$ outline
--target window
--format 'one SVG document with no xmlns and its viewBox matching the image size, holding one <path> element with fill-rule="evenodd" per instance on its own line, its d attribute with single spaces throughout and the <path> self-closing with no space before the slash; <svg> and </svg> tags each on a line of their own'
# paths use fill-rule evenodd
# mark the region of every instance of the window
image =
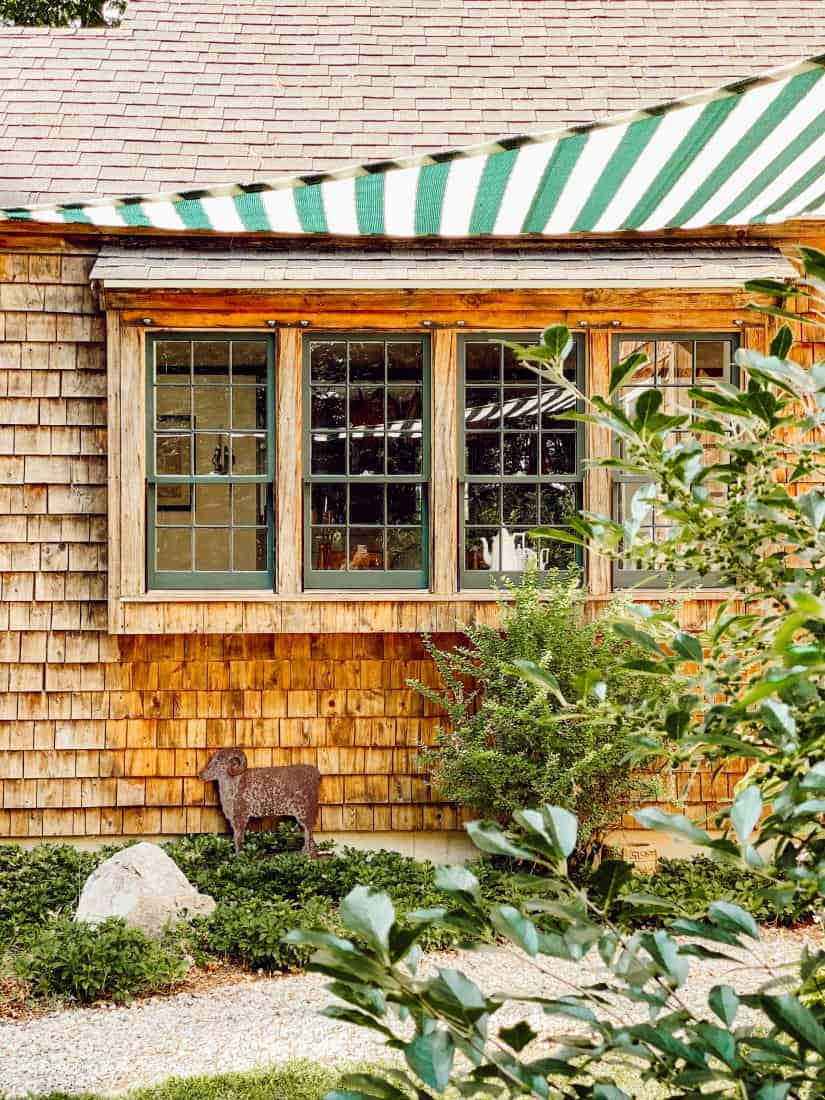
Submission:
<svg viewBox="0 0 825 1100">
<path fill-rule="evenodd" d="M 273 586 L 273 522 L 274 431 L 273 338 L 251 334 L 156 334 L 147 336 L 148 369 L 147 374 L 147 571 L 149 588 L 213 589 L 218 588 L 260 589 Z"/>
<path fill-rule="evenodd" d="M 583 434 L 578 424 L 561 418 L 561 414 L 574 408 L 573 396 L 519 363 L 504 341 L 536 342 L 536 334 L 474 335 L 459 338 L 459 422 L 463 513 L 460 529 L 461 587 L 484 588 L 505 576 L 516 578 L 532 563 L 544 571 L 566 568 L 577 556 L 570 544 L 532 538 L 528 531 L 537 524 L 563 526 L 565 517 L 581 508 Z M 569 379 L 582 383 L 582 339 L 577 335 L 564 370 Z"/>
<path fill-rule="evenodd" d="M 429 344 L 426 338 L 409 335 L 332 335 L 305 337 L 304 348 L 306 410 L 305 415 L 305 588 L 426 588 L 428 584 L 427 489 L 429 462 L 428 404 Z"/>
<path fill-rule="evenodd" d="M 622 388 L 617 398 L 626 411 L 630 411 L 643 392 L 653 386 L 663 393 L 663 411 L 669 414 L 685 411 L 692 413 L 694 407 L 688 393 L 689 386 L 707 386 L 715 382 L 731 382 L 735 380 L 733 358 L 737 343 L 736 335 L 716 334 L 655 334 L 623 335 L 613 337 L 612 356 L 614 365 L 637 349 L 646 352 L 649 362 L 634 375 L 630 384 Z M 613 569 L 616 587 L 643 583 L 648 586 L 665 586 L 675 580 L 671 574 L 640 569 L 640 563 L 629 558 L 618 561 Z M 615 476 L 615 511 L 619 523 L 627 515 L 634 495 L 645 482 L 642 478 L 617 472 Z M 642 528 L 641 534 L 657 541 L 667 540 L 669 529 L 667 522 L 655 509 L 651 509 Z M 713 461 L 713 437 L 699 437 L 708 454 L 708 461 Z M 674 445 L 693 433 L 687 430 L 671 433 Z M 678 579 L 684 583 L 697 583 L 699 576 L 680 574 Z M 713 578 L 705 578 L 704 583 L 713 583 Z"/>
</svg>

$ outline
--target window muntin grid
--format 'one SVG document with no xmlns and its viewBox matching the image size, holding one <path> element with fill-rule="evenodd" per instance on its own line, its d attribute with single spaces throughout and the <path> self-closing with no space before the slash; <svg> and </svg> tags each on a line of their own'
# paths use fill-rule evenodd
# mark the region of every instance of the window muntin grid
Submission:
<svg viewBox="0 0 825 1100">
<path fill-rule="evenodd" d="M 335 334 L 304 338 L 306 411 L 305 460 L 308 473 L 305 500 L 305 586 L 312 588 L 426 588 L 428 581 L 427 510 L 429 345 L 426 338 L 413 335 Z"/>
<path fill-rule="evenodd" d="M 462 477 L 460 540 L 460 575 L 462 588 L 484 588 L 506 576 L 516 578 L 532 563 L 547 572 L 565 568 L 577 558 L 571 545 L 530 536 L 529 531 L 538 524 L 564 527 L 564 517 L 582 507 L 582 431 L 574 422 L 563 419 L 562 414 L 575 408 L 575 399 L 569 392 L 519 363 L 504 341 L 535 342 L 536 334 L 466 334 L 459 338 L 460 438 Z M 565 376 L 582 384 L 581 339 L 577 336 L 565 366 Z"/>
<path fill-rule="evenodd" d="M 147 339 L 147 505 L 148 520 L 147 573 L 150 588 L 265 588 L 273 584 L 274 366 L 273 338 L 251 334 L 157 334 Z"/>
<path fill-rule="evenodd" d="M 633 352 L 640 350 L 646 352 L 649 362 L 633 375 L 631 382 L 619 391 L 617 402 L 629 414 L 642 394 L 652 388 L 659 389 L 663 396 L 662 411 L 669 415 L 687 413 L 694 419 L 697 411 L 688 391 L 691 386 L 710 386 L 717 382 L 734 382 L 736 377 L 734 355 L 738 342 L 736 334 L 704 333 L 618 334 L 612 341 L 612 360 L 614 365 Z M 666 586 L 678 580 L 684 583 L 695 583 L 699 577 L 642 569 L 639 562 L 625 557 L 614 564 L 614 580 L 617 587 L 643 583 L 649 586 Z M 617 471 L 614 475 L 614 508 L 617 521 L 622 523 L 629 514 L 634 494 L 647 483 L 643 478 Z M 640 529 L 642 535 L 656 542 L 666 542 L 672 526 L 658 509 L 650 509 Z M 699 435 L 707 464 L 718 460 L 715 437 Z M 697 434 L 688 429 L 671 432 L 673 446 Z M 705 578 L 704 584 L 713 584 L 713 578 Z"/>
</svg>

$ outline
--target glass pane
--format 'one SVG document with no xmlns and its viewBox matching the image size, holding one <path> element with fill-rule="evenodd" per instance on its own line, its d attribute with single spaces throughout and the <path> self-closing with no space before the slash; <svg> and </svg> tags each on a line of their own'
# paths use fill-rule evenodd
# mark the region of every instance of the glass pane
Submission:
<svg viewBox="0 0 825 1100">
<path fill-rule="evenodd" d="M 346 388 L 329 388 L 313 387 L 311 397 L 311 427 L 316 428 L 342 428 L 346 426 Z"/>
<path fill-rule="evenodd" d="M 421 382 L 423 378 L 423 346 L 421 342 L 393 342 L 387 344 L 387 376 L 389 381 L 404 381 Z"/>
<path fill-rule="evenodd" d="M 383 383 L 385 376 L 384 365 L 385 355 L 383 342 L 354 342 L 349 344 L 349 377 L 351 382 L 376 382 Z"/>
<path fill-rule="evenodd" d="M 387 411 L 388 431 L 401 430 L 405 429 L 410 430 L 415 429 L 421 432 L 422 402 L 422 391 L 420 387 L 390 387 L 387 391 Z"/>
<path fill-rule="evenodd" d="M 498 571 L 500 567 L 500 535 L 497 528 L 471 528 L 466 531 L 465 540 L 465 568 L 469 570 L 489 570 Z"/>
<path fill-rule="evenodd" d="M 312 535 L 311 552 L 312 568 L 320 570 L 340 570 L 346 568 L 346 531 L 342 528 L 335 529 L 313 530 Z"/>
<path fill-rule="evenodd" d="M 264 475 L 267 471 L 267 437 L 262 434 L 232 435 L 232 473 L 236 475 Z"/>
<path fill-rule="evenodd" d="M 503 391 L 503 428 L 508 429 L 533 429 L 537 427 L 538 404 L 538 397 L 537 386 L 531 389 L 526 387 L 505 387 Z"/>
<path fill-rule="evenodd" d="M 233 532 L 233 571 L 264 571 L 268 568 L 267 557 L 267 532 L 265 528 L 236 528 Z"/>
<path fill-rule="evenodd" d="M 498 524 L 500 520 L 499 509 L 499 485 L 468 484 L 466 488 L 466 498 L 465 511 L 467 522 L 474 524 Z"/>
<path fill-rule="evenodd" d="M 204 485 L 200 484 L 195 487 L 195 522 L 199 525 L 226 525 L 230 524 L 229 503 L 229 485 L 225 484 Z"/>
<path fill-rule="evenodd" d="M 174 341 L 158 341 L 155 345 L 155 376 L 158 384 L 162 384 L 189 381 L 191 360 L 191 345 L 189 341 L 178 340 Z"/>
<path fill-rule="evenodd" d="M 407 529 L 401 528 L 395 528 L 388 531 L 387 536 L 387 568 L 391 570 L 420 570 L 423 564 L 422 545 L 422 533 L 420 528 Z"/>
<path fill-rule="evenodd" d="M 228 384 L 229 378 L 229 365 L 230 345 L 228 341 L 193 341 L 193 371 L 195 383 L 205 383 Z"/>
<path fill-rule="evenodd" d="M 505 382 L 512 381 L 526 384 L 531 382 L 536 385 L 537 377 L 535 371 L 519 362 L 511 348 L 503 347 L 503 377 Z M 529 344 L 531 340 L 527 340 L 523 342 Z"/>
<path fill-rule="evenodd" d="M 354 475 L 369 474 L 384 474 L 384 439 L 367 436 L 353 436 L 350 441 L 350 473 Z"/>
<path fill-rule="evenodd" d="M 311 469 L 313 473 L 326 474 L 346 474 L 346 439 L 326 433 L 313 433 L 311 445 Z"/>
<path fill-rule="evenodd" d="M 567 391 L 559 389 L 543 389 L 541 399 L 541 423 L 543 428 L 570 427 L 570 421 L 562 419 L 562 414 L 575 410 L 575 397 Z"/>
<path fill-rule="evenodd" d="M 163 526 L 189 524 L 191 520 L 191 485 L 158 485 L 155 490 L 156 506 L 156 525 Z"/>
<path fill-rule="evenodd" d="M 633 383 L 636 384 L 653 381 L 654 373 L 655 351 L 653 341 L 621 340 L 618 346 L 618 362 L 635 352 L 639 351 L 647 354 L 648 362 L 636 370 L 632 377 Z"/>
<path fill-rule="evenodd" d="M 383 427 L 385 418 L 384 403 L 384 387 L 369 387 L 355 386 L 350 389 L 349 396 L 349 425 L 351 429 L 356 430 L 360 428 L 381 426 L 383 435 Z"/>
<path fill-rule="evenodd" d="M 232 386 L 232 425 L 234 429 L 265 429 L 267 425 L 266 387 Z"/>
<path fill-rule="evenodd" d="M 387 523 L 391 525 L 420 524 L 421 520 L 421 485 L 387 485 Z"/>
<path fill-rule="evenodd" d="M 503 464 L 503 474 L 508 475 L 534 475 L 537 470 L 537 449 L 538 437 L 537 433 L 505 433 L 503 440 L 502 460 Z"/>
<path fill-rule="evenodd" d="M 563 524 L 568 516 L 576 512 L 576 486 L 564 484 L 560 485 L 542 485 L 540 498 L 541 504 L 540 523 L 545 524 Z"/>
<path fill-rule="evenodd" d="M 190 571 L 192 567 L 192 533 L 191 528 L 177 528 L 168 527 L 159 529 L 156 534 L 156 567 L 157 571 L 178 570 Z"/>
<path fill-rule="evenodd" d="M 683 342 L 657 341 L 656 348 L 656 379 L 658 384 L 690 385 L 693 377 L 693 341 Z"/>
<path fill-rule="evenodd" d="M 230 457 L 229 438 L 226 434 L 210 433 L 198 433 L 195 437 L 195 473 L 199 475 L 208 475 L 225 476 L 230 473 Z"/>
<path fill-rule="evenodd" d="M 328 342 L 312 343 L 310 350 L 310 360 L 311 378 L 313 382 L 346 383 L 346 343 L 341 342 Z"/>
<path fill-rule="evenodd" d="M 577 377 L 577 356 L 575 347 L 567 357 L 563 366 L 563 375 L 571 381 L 575 382 Z"/>
<path fill-rule="evenodd" d="M 155 392 L 156 425 L 159 430 L 169 429 L 188 430 L 191 426 L 190 402 L 191 396 L 191 391 L 189 387 L 177 386 L 159 386 Z"/>
<path fill-rule="evenodd" d="M 195 569 L 199 571 L 228 571 L 230 567 L 229 548 L 229 528 L 195 528 L 194 536 L 195 540 Z"/>
<path fill-rule="evenodd" d="M 500 473 L 500 437 L 498 433 L 488 432 L 472 432 L 467 434 L 465 439 L 466 473 L 473 475 L 496 474 Z"/>
<path fill-rule="evenodd" d="M 156 472 L 160 475 L 189 475 L 191 471 L 191 439 L 189 435 L 165 435 L 156 437 Z"/>
<path fill-rule="evenodd" d="M 384 568 L 383 530 L 379 530 L 367 528 L 350 528 L 350 546 L 348 566 L 349 570 L 379 570 Z"/>
<path fill-rule="evenodd" d="M 468 343 L 465 348 L 465 368 L 467 382 L 484 381 L 499 382 L 501 374 L 501 345 L 497 342 L 484 341 Z"/>
<path fill-rule="evenodd" d="M 571 474 L 576 472 L 576 436 L 574 432 L 552 433 L 542 433 L 542 474 L 554 474 L 567 473 Z"/>
<path fill-rule="evenodd" d="M 267 366 L 268 352 L 268 345 L 262 341 L 232 341 L 232 377 L 233 383 L 266 383 L 268 372 Z"/>
<path fill-rule="evenodd" d="M 731 346 L 728 341 L 696 341 L 696 374 L 697 380 L 717 379 L 730 379 L 730 364 Z"/>
<path fill-rule="evenodd" d="M 471 387 L 466 390 L 465 401 L 465 423 L 468 428 L 493 428 L 499 426 L 501 412 L 500 389 L 491 387 Z"/>
<path fill-rule="evenodd" d="M 351 484 L 350 489 L 350 506 L 349 519 L 351 524 L 371 524 L 384 525 L 384 485 L 365 485 Z"/>
<path fill-rule="evenodd" d="M 196 386 L 193 392 L 194 426 L 196 430 L 213 428 L 228 429 L 229 425 L 229 391 L 227 387 L 217 386 Z"/>
<path fill-rule="evenodd" d="M 262 484 L 237 484 L 232 487 L 233 509 L 233 522 L 237 525 L 244 525 L 250 526 L 266 524 L 267 516 L 267 486 Z"/>
<path fill-rule="evenodd" d="M 387 440 L 387 472 L 391 474 L 406 475 L 413 475 L 421 472 L 422 468 L 423 448 L 422 439 L 419 435 L 404 434 L 406 435 L 392 436 Z"/>
<path fill-rule="evenodd" d="M 564 570 L 575 561 L 575 548 L 571 544 L 545 538 L 535 538 L 528 534 L 526 536 L 526 544 L 531 557 L 535 554 L 535 561 L 541 571 L 556 570 Z"/>
<path fill-rule="evenodd" d="M 322 485 L 313 485 L 311 496 L 311 522 L 315 525 L 329 525 L 346 523 L 346 489 L 344 485 Z"/>
<path fill-rule="evenodd" d="M 538 507 L 537 488 L 533 486 L 526 486 L 506 484 L 502 487 L 503 501 L 503 522 L 505 526 L 510 527 L 538 522 Z"/>
</svg>

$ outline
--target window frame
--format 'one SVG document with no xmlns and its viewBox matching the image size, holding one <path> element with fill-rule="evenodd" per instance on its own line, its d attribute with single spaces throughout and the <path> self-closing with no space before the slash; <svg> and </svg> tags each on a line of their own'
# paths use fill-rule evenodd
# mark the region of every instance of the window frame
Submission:
<svg viewBox="0 0 825 1100">
<path fill-rule="evenodd" d="M 275 377 L 276 337 L 274 333 L 246 330 L 231 331 L 212 328 L 195 330 L 157 330 L 146 334 L 145 351 L 145 437 L 146 453 L 144 494 L 146 515 L 145 558 L 147 591 L 180 590 L 190 592 L 224 590 L 256 592 L 275 589 L 276 566 L 275 459 L 277 424 L 276 420 Z M 156 457 L 155 398 L 155 344 L 167 342 L 189 343 L 194 341 L 223 342 L 229 344 L 233 341 L 262 343 L 267 347 L 267 448 L 267 472 L 262 475 L 227 475 L 219 484 L 264 484 L 267 488 L 267 569 L 263 571 L 232 571 L 156 570 L 157 528 L 155 517 L 155 490 L 158 485 L 179 485 L 218 484 L 210 475 L 158 475 L 155 470 Z"/>
<path fill-rule="evenodd" d="M 303 333 L 301 350 L 302 434 L 300 451 L 303 471 L 301 531 L 303 544 L 302 561 L 303 590 L 311 592 L 357 591 L 367 593 L 373 590 L 390 591 L 430 591 L 430 534 L 431 450 L 432 446 L 431 413 L 432 344 L 429 332 L 395 330 L 325 329 Z M 311 344 L 335 341 L 349 343 L 368 342 L 420 342 L 422 347 L 422 465 L 420 474 L 395 475 L 383 474 L 313 474 L 311 467 L 312 426 L 311 421 Z M 319 570 L 312 567 L 312 545 L 311 500 L 313 486 L 321 484 L 341 485 L 342 479 L 348 490 L 352 484 L 388 485 L 393 484 L 413 484 L 422 486 L 421 515 L 422 565 L 421 570 Z M 348 379 L 344 384 L 349 395 L 350 383 Z M 345 526 L 348 531 L 354 526 L 348 522 Z M 386 376 L 383 385 L 386 394 L 387 385 Z"/>
<path fill-rule="evenodd" d="M 456 342 L 456 376 L 457 382 L 456 427 L 458 493 L 458 557 L 456 574 L 459 592 L 482 592 L 507 581 L 518 583 L 524 572 L 484 570 L 468 570 L 465 563 L 466 524 L 464 519 L 465 493 L 468 484 L 524 485 L 563 484 L 578 485 L 578 511 L 583 507 L 586 460 L 585 445 L 587 440 L 583 422 L 574 422 L 576 454 L 576 473 L 570 474 L 524 476 L 520 475 L 471 475 L 466 472 L 466 349 L 468 344 L 487 341 L 497 343 L 509 341 L 525 344 L 537 343 L 540 338 L 540 330 L 526 330 L 503 332 L 482 330 L 459 332 Z M 584 393 L 586 365 L 585 335 L 580 332 L 571 332 L 576 360 L 575 384 Z M 583 553 L 577 546 L 574 559 L 581 569 L 583 563 Z M 576 401 L 576 411 L 582 411 L 582 402 Z M 546 570 L 548 576 L 560 570 Z M 537 457 L 540 466 L 540 453 Z"/>
<path fill-rule="evenodd" d="M 619 592 L 634 588 L 661 589 L 689 587 L 708 588 L 717 588 L 721 581 L 719 574 L 709 574 L 703 577 L 695 571 L 669 571 L 622 568 L 620 560 L 613 560 L 611 575 L 613 591 Z M 610 353 L 611 370 L 617 364 L 620 342 L 637 341 L 641 343 L 674 341 L 711 342 L 726 342 L 730 344 L 730 376 L 722 380 L 734 385 L 738 384 L 739 372 L 735 359 L 735 352 L 743 344 L 741 331 L 656 331 L 619 331 L 611 334 Z M 611 492 L 613 518 L 618 521 L 621 514 L 620 501 L 621 486 L 626 485 L 640 487 L 649 483 L 644 478 L 612 469 L 611 474 L 612 481 Z M 618 392 L 613 403 L 619 404 Z M 696 381 L 692 379 L 690 386 L 697 385 Z M 619 444 L 614 443 L 614 455 Z"/>
</svg>

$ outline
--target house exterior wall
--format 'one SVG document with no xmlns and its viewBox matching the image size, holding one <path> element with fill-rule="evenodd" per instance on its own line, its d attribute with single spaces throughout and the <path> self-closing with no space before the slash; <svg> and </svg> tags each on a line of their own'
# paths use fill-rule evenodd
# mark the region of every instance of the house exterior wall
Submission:
<svg viewBox="0 0 825 1100">
<path fill-rule="evenodd" d="M 406 685 L 410 677 L 434 682 L 434 670 L 416 633 L 169 633 L 113 636 L 107 633 L 107 440 L 105 322 L 88 279 L 93 248 L 10 238 L 0 242 L 0 622 L 0 839 L 153 836 L 226 829 L 214 788 L 196 778 L 212 750 L 232 743 L 246 748 L 252 765 L 314 763 L 322 772 L 320 831 L 362 835 L 378 845 L 391 836 L 447 835 L 461 826 L 460 813 L 438 800 L 415 765 L 416 745 L 433 740 L 440 716 Z M 731 796 L 736 770 L 695 784 L 689 812 L 696 816 Z M 711 599 L 685 602 L 685 624 L 699 627 L 713 611 Z"/>
</svg>

